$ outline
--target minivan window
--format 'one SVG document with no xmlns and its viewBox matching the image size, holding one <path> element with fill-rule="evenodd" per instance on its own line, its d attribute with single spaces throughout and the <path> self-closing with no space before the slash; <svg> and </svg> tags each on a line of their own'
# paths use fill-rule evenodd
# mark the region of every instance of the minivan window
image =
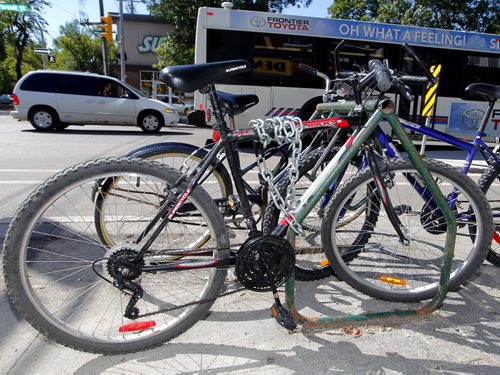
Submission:
<svg viewBox="0 0 500 375">
<path fill-rule="evenodd" d="M 131 91 L 128 87 L 123 86 L 122 84 L 117 82 L 113 80 L 105 79 L 98 79 L 98 88 L 99 86 L 98 95 L 101 96 L 112 97 L 117 98 L 121 98 L 138 99 L 137 95 Z"/>
<path fill-rule="evenodd" d="M 73 95 L 96 96 L 98 95 L 97 79 L 94 77 L 89 76 L 89 77 L 77 75 L 65 74 L 58 74 L 53 77 L 57 92 L 60 93 Z"/>
<path fill-rule="evenodd" d="M 49 74 L 45 73 L 38 73 L 28 76 L 22 83 L 20 89 L 26 91 L 52 92 L 55 92 L 55 87 L 51 78 Z"/>
<path fill-rule="evenodd" d="M 26 91 L 31 91 L 66 94 L 77 95 L 95 96 L 98 95 L 97 82 L 96 78 L 72 74 L 35 73 L 25 79 L 21 85 L 20 89 Z"/>
</svg>

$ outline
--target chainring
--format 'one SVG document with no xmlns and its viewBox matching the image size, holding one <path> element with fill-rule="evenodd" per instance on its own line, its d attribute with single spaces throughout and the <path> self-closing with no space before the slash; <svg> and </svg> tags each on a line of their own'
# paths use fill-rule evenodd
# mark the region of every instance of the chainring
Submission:
<svg viewBox="0 0 500 375">
<path fill-rule="evenodd" d="M 240 283 L 251 290 L 260 291 L 267 291 L 271 290 L 270 271 L 276 287 L 281 286 L 288 278 L 294 270 L 295 260 L 295 253 L 293 248 L 289 242 L 280 236 L 268 234 L 269 235 L 259 235 L 246 240 L 237 253 L 235 268 L 235 273 Z"/>
</svg>

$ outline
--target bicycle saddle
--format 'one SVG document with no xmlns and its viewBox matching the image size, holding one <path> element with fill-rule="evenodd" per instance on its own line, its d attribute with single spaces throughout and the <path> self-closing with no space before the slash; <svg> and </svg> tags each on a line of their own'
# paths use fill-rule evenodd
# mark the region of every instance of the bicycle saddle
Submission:
<svg viewBox="0 0 500 375">
<path fill-rule="evenodd" d="M 478 83 L 475 83 L 468 85 L 465 90 L 466 92 L 475 93 L 484 96 L 489 101 L 493 101 L 499 99 L 500 99 L 500 86 L 490 85 L 491 84 Z"/>
<path fill-rule="evenodd" d="M 220 91 L 216 91 L 218 99 L 223 105 L 226 112 L 229 116 L 234 116 L 242 113 L 249 108 L 255 105 L 259 102 L 258 96 L 253 94 L 246 94 L 240 95 L 236 94 L 232 94 Z"/>
<path fill-rule="evenodd" d="M 221 79 L 237 74 L 250 71 L 251 69 L 250 64 L 244 60 L 232 60 L 202 64 L 171 66 L 162 69 L 159 75 L 159 79 L 176 90 L 186 92 L 192 92 L 202 88 L 207 85 L 215 82 Z"/>
</svg>

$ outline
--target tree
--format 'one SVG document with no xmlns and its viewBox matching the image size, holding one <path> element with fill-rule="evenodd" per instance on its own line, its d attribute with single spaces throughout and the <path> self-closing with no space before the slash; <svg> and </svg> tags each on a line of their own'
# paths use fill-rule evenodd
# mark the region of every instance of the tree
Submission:
<svg viewBox="0 0 500 375">
<path fill-rule="evenodd" d="M 29 9 L 28 13 L 4 12 L 0 12 L 0 24 L 2 27 L 0 34 L 4 43 L 14 46 L 13 52 L 15 56 L 15 71 L 17 80 L 21 78 L 25 71 L 23 68 L 23 59 L 27 48 L 36 45 L 37 40 L 40 35 L 40 27 L 44 27 L 46 23 L 41 14 L 44 7 L 49 5 L 48 0 L 30 0 L 24 1 L 20 0 L 19 3 L 28 5 Z"/>
<path fill-rule="evenodd" d="M 493 33 L 500 34 L 500 3 L 496 0 L 365 0 L 335 0 L 329 8 L 329 13 L 332 18 L 349 19 L 380 22 L 427 27 L 468 31 Z"/>
<path fill-rule="evenodd" d="M 57 69 L 102 73 L 103 62 L 102 59 L 102 46 L 101 37 L 97 35 L 99 31 L 87 28 L 83 26 L 75 19 L 60 27 L 60 36 L 54 40 L 54 44 L 56 57 L 56 63 L 53 67 Z M 114 44 L 110 44 L 108 56 L 113 56 L 116 51 Z"/>
<path fill-rule="evenodd" d="M 168 65 L 185 64 L 193 63 L 194 59 L 194 48 L 196 24 L 198 8 L 203 6 L 220 7 L 221 0 L 187 0 L 183 1 L 173 0 L 149 0 L 148 6 L 152 14 L 162 18 L 175 27 L 175 31 L 166 36 L 162 41 L 156 51 L 158 58 L 158 67 L 163 67 Z M 308 6 L 312 0 L 233 0 L 234 8 L 239 9 L 281 12 L 286 6 Z"/>
</svg>

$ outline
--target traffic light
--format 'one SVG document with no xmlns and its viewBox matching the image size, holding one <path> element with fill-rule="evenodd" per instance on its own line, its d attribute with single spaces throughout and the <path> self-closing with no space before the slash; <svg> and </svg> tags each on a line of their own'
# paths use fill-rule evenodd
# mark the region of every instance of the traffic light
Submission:
<svg viewBox="0 0 500 375">
<path fill-rule="evenodd" d="M 100 28 L 104 31 L 102 32 L 101 33 L 102 37 L 108 41 L 109 43 L 113 42 L 112 25 L 112 18 L 110 13 L 108 13 L 107 16 L 102 16 L 100 17 L 103 23 L 104 24 L 100 24 Z"/>
</svg>

